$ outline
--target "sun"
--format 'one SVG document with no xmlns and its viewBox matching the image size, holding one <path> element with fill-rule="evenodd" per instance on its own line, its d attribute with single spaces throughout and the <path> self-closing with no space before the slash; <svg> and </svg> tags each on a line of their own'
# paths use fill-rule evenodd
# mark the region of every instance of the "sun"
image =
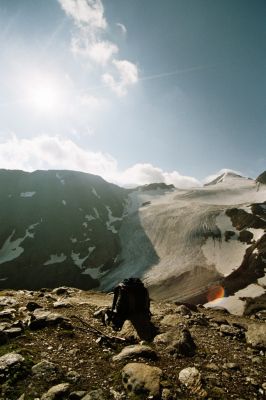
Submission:
<svg viewBox="0 0 266 400">
<path fill-rule="evenodd" d="M 63 93 L 62 89 L 57 81 L 52 77 L 42 76 L 38 75 L 40 76 L 34 77 L 28 81 L 26 92 L 26 100 L 29 107 L 37 112 L 42 113 L 57 113 L 62 108 L 63 98 Z"/>
</svg>

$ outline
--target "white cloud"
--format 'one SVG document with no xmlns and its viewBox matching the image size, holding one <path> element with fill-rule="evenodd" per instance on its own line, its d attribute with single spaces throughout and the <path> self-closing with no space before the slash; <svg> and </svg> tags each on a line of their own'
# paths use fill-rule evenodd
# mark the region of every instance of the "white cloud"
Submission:
<svg viewBox="0 0 266 400">
<path fill-rule="evenodd" d="M 116 25 L 121 31 L 123 35 L 126 35 L 127 34 L 127 30 L 124 24 L 120 23 L 116 23 Z"/>
<path fill-rule="evenodd" d="M 109 154 L 98 152 L 93 152 L 79 146 L 72 140 L 56 136 L 43 135 L 29 139 L 20 139 L 14 134 L 0 144 L 0 167 L 6 169 L 18 169 L 28 171 L 54 169 L 62 169 L 78 171 L 99 175 L 108 181 L 124 186 L 132 187 L 157 182 L 163 182 L 167 184 L 173 184 L 177 187 L 184 188 L 199 186 L 201 184 L 195 178 L 181 175 L 176 171 L 166 172 L 159 168 L 147 163 L 137 164 L 124 171 L 119 171 L 117 161 Z"/>
<path fill-rule="evenodd" d="M 107 28 L 107 23 L 104 17 L 104 8 L 101 0 L 58 0 L 62 8 L 68 16 L 72 17 L 77 25 L 85 26 L 91 30 L 95 29 L 99 29 L 104 30 Z"/>
<path fill-rule="evenodd" d="M 116 70 L 116 74 L 118 75 L 117 81 L 110 73 L 103 74 L 102 79 L 104 83 L 113 91 L 119 96 L 123 96 L 127 94 L 127 89 L 138 82 L 138 69 L 136 65 L 126 60 L 113 60 L 112 62 Z"/>
<path fill-rule="evenodd" d="M 145 184 L 161 182 L 168 184 L 172 184 L 176 187 L 181 188 L 186 188 L 198 186 L 201 186 L 201 183 L 196 179 L 192 177 L 182 175 L 175 171 L 170 172 L 166 172 L 159 168 L 152 165 L 153 164 L 145 163 L 141 164 L 139 163 L 128 169 L 121 174 L 120 179 L 121 183 L 126 186 L 132 186 L 132 187 Z"/>
<path fill-rule="evenodd" d="M 114 43 L 107 41 L 103 41 L 93 42 L 85 36 L 81 35 L 72 38 L 71 45 L 71 49 L 73 53 L 82 57 L 90 60 L 102 66 L 106 65 L 109 60 L 119 51 L 118 47 Z"/>
<path fill-rule="evenodd" d="M 14 135 L 5 142 L 0 144 L 0 162 L 1 168 L 10 169 L 19 169 L 27 171 L 32 171 L 38 169 L 62 169 L 82 171 L 103 176 L 108 180 L 116 173 L 117 167 L 116 160 L 109 155 L 99 152 L 91 152 L 80 147 L 71 140 L 55 136 L 42 135 L 31 139 L 19 139 Z"/>
<path fill-rule="evenodd" d="M 129 87 L 138 82 L 138 68 L 135 64 L 127 60 L 119 60 L 114 57 L 119 53 L 119 47 L 114 43 L 106 39 L 109 30 L 107 30 L 107 22 L 104 16 L 104 8 L 101 0 L 58 0 L 62 8 L 67 15 L 73 18 L 77 28 L 71 39 L 71 50 L 76 56 L 80 56 L 83 60 L 87 61 L 90 67 L 92 62 L 96 66 L 101 66 L 104 70 L 99 71 L 99 77 L 106 86 L 119 96 L 124 96 L 127 92 Z M 115 25 L 120 29 L 123 34 L 126 34 L 126 27 L 120 22 Z"/>
</svg>

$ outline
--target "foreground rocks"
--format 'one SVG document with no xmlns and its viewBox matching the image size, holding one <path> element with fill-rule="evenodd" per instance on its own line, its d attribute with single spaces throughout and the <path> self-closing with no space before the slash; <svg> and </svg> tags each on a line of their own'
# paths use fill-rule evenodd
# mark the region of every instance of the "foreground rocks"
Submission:
<svg viewBox="0 0 266 400">
<path fill-rule="evenodd" d="M 252 400 L 264 398 L 266 389 L 265 320 L 263 310 L 249 317 L 236 317 L 219 310 L 208 310 L 187 304 L 152 303 L 153 322 L 159 330 L 153 342 L 144 342 L 128 321 L 120 332 L 115 332 L 109 327 L 103 326 L 101 320 L 101 310 L 110 305 L 113 297 L 106 294 L 89 292 L 63 287 L 51 291 L 44 289 L 38 292 L 20 291 L 0 294 L 0 400 L 29 400 L 33 399 L 50 400 L 56 399 L 69 400 L 135 400 L 152 399 L 165 400 L 194 399 L 219 399 Z"/>
</svg>

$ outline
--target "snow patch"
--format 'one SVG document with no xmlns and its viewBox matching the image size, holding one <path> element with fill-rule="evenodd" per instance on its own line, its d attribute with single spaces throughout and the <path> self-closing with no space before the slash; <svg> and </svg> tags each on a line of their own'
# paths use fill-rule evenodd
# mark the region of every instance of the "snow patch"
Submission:
<svg viewBox="0 0 266 400">
<path fill-rule="evenodd" d="M 66 205 L 67 204 L 65 200 L 62 200 L 62 203 L 65 207 Z"/>
<path fill-rule="evenodd" d="M 103 265 L 100 266 L 96 268 L 88 268 L 81 273 L 85 275 L 89 275 L 94 279 L 98 279 L 102 277 L 106 272 L 101 272 L 101 269 Z"/>
<path fill-rule="evenodd" d="M 95 246 L 92 246 L 88 248 L 88 253 L 84 258 L 80 258 L 80 253 L 75 253 L 72 249 L 71 257 L 76 266 L 77 266 L 81 269 L 83 268 L 83 264 L 86 260 L 92 253 L 96 248 Z"/>
<path fill-rule="evenodd" d="M 229 275 L 232 271 L 240 266 L 243 260 L 245 253 L 246 249 L 248 245 L 232 238 L 230 240 L 226 241 L 223 240 L 219 242 L 215 241 L 211 238 L 208 238 L 206 242 L 202 247 L 203 254 L 210 265 L 214 264 L 217 271 L 225 276 Z M 234 231 L 237 235 L 237 232 L 233 226 L 229 217 L 223 213 L 216 217 L 216 223 L 222 234 L 222 237 L 225 231 Z"/>
<path fill-rule="evenodd" d="M 63 253 L 59 254 L 61 255 L 54 254 L 50 255 L 50 256 L 49 260 L 44 263 L 43 265 L 48 265 L 57 263 L 61 263 L 65 261 L 67 258 L 65 254 Z"/>
<path fill-rule="evenodd" d="M 20 197 L 27 198 L 32 197 L 36 194 L 35 190 L 34 192 L 24 192 L 20 193 Z"/>
<path fill-rule="evenodd" d="M 13 240 L 12 239 L 15 233 L 15 230 L 12 231 L 11 235 L 7 238 L 2 247 L 0 250 L 0 264 L 2 264 L 6 262 L 11 261 L 17 258 L 24 252 L 24 248 L 20 246 L 26 238 L 34 238 L 34 233 L 30 231 L 36 226 L 40 223 L 38 221 L 37 223 L 30 225 L 26 230 L 26 231 L 25 235 L 21 238 L 20 238 Z"/>
<path fill-rule="evenodd" d="M 100 216 L 97 209 L 94 207 L 93 209 L 97 219 L 100 219 Z"/>
<path fill-rule="evenodd" d="M 85 229 L 86 228 L 88 227 L 88 223 L 87 222 L 83 222 L 82 225 Z"/>
<path fill-rule="evenodd" d="M 98 195 L 98 194 L 95 189 L 96 188 L 92 188 L 92 193 L 99 199 L 101 199 L 100 195 Z"/>
<path fill-rule="evenodd" d="M 60 181 L 62 185 L 65 185 L 65 180 L 61 177 L 59 173 L 56 173 L 56 179 L 57 177 Z"/>
<path fill-rule="evenodd" d="M 85 215 L 85 220 L 86 218 L 88 222 L 89 220 L 89 222 L 96 219 L 94 216 L 90 215 L 86 214 L 88 215 Z"/>
<path fill-rule="evenodd" d="M 244 298 L 246 297 L 251 298 L 255 298 L 260 296 L 266 292 L 266 289 L 262 288 L 259 284 L 249 284 L 246 288 L 242 289 L 237 292 L 232 296 L 225 297 L 221 299 L 217 299 L 211 302 L 205 304 L 205 307 L 211 307 L 221 306 L 225 308 L 232 314 L 239 315 L 243 315 L 245 308 L 246 302 Z"/>
<path fill-rule="evenodd" d="M 111 208 L 109 206 L 105 206 L 108 212 L 108 221 L 106 221 L 106 226 L 108 231 L 109 229 L 112 233 L 117 234 L 118 232 L 112 224 L 113 223 L 117 221 L 121 221 L 123 219 L 120 217 L 115 217 L 113 216 Z"/>
</svg>

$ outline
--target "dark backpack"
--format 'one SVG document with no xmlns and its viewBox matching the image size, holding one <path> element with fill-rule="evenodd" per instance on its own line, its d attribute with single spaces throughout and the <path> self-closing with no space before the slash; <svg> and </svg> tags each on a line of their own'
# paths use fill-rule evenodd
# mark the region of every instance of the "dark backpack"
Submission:
<svg viewBox="0 0 266 400">
<path fill-rule="evenodd" d="M 115 288 L 114 293 L 114 298 L 112 307 L 112 311 L 115 312 L 122 317 L 126 319 L 132 315 L 136 313 L 143 313 L 148 315 L 151 313 L 149 312 L 150 302 L 149 295 L 147 290 L 139 278 L 129 278 L 124 280 Z"/>
</svg>

